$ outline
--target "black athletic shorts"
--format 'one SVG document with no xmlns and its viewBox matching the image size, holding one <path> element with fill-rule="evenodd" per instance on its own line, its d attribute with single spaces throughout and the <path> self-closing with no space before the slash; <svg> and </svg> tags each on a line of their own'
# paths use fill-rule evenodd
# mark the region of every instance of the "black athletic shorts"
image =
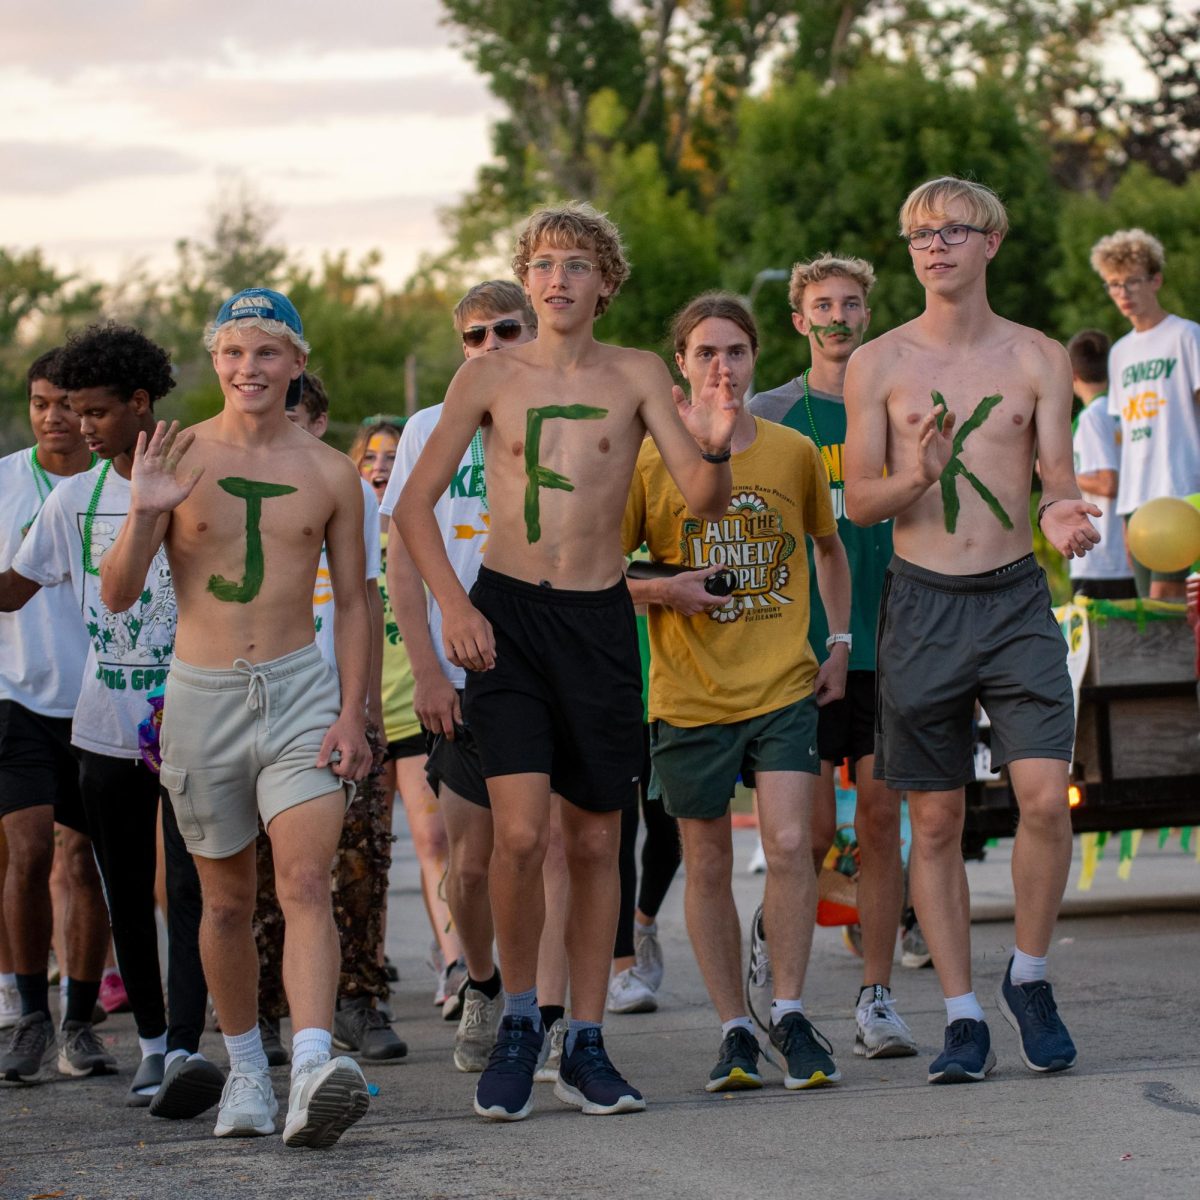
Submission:
<svg viewBox="0 0 1200 1200">
<path fill-rule="evenodd" d="M 489 671 L 468 673 L 465 691 L 465 720 L 474 736 L 485 778 L 522 773 L 548 773 L 554 790 L 581 809 L 598 812 L 618 810 L 636 801 L 642 758 L 642 682 L 634 611 L 624 579 L 601 591 L 575 591 L 533 584 L 482 568 L 469 598 L 492 625 L 496 644 L 496 665 Z"/>
<path fill-rule="evenodd" d="M 1138 594 L 1135 579 L 1131 576 L 1124 578 L 1071 578 L 1071 587 L 1074 594 L 1102 600 L 1117 600 L 1136 599 Z"/>
<path fill-rule="evenodd" d="M 1031 554 L 1013 563 L 983 575 L 942 575 L 894 557 L 885 576 L 878 627 L 876 752 L 874 774 L 896 789 L 952 791 L 975 778 L 972 723 L 976 700 L 983 705 L 991 722 L 991 754 L 994 767 L 1019 759 L 1038 758 L 1072 761 L 1074 724 L 1073 692 L 1066 664 L 1066 643 L 1051 610 L 1051 600 L 1043 572 Z"/>
<path fill-rule="evenodd" d="M 817 746 L 820 760 L 838 765 L 847 759 L 852 765 L 862 758 L 874 754 L 876 694 L 876 672 L 864 670 L 852 670 L 847 673 L 845 694 L 842 699 L 829 703 L 818 709 Z"/>
<path fill-rule="evenodd" d="M 444 783 L 447 788 L 471 803 L 490 810 L 490 801 L 478 751 L 471 730 L 464 724 L 456 724 L 454 739 L 448 739 L 443 735 L 425 731 L 427 758 L 425 769 L 428 782 L 435 795 L 441 795 L 440 787 Z M 463 692 L 459 691 L 460 707 L 464 702 Z"/>
<path fill-rule="evenodd" d="M 87 836 L 88 828 L 80 797 L 78 756 L 70 741 L 71 718 L 53 718 L 36 713 L 11 700 L 1 700 L 0 705 L 0 817 L 28 808 L 43 805 L 53 805 L 55 821 Z"/>
<path fill-rule="evenodd" d="M 424 756 L 427 752 L 425 731 L 421 730 L 416 733 L 403 738 L 388 742 L 386 748 L 386 761 L 394 761 L 411 757 Z"/>
</svg>

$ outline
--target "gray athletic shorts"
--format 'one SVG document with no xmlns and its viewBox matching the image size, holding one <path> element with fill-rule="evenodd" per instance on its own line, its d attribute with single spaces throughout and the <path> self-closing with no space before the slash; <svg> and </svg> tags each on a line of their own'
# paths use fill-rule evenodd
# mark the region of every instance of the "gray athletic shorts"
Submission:
<svg viewBox="0 0 1200 1200">
<path fill-rule="evenodd" d="M 1029 757 L 1072 761 L 1074 734 L 1073 692 L 1066 665 L 1066 642 L 1053 616 L 1045 576 L 1032 554 L 994 572 L 965 576 L 942 575 L 893 557 L 885 579 L 878 626 L 875 775 L 896 789 L 951 791 L 974 779 L 972 720 L 977 699 L 991 720 L 991 761 L 994 766 Z"/>
<path fill-rule="evenodd" d="M 199 668 L 174 659 L 166 684 L 160 740 L 162 755 L 161 782 L 170 795 L 180 832 L 190 853 L 208 858 L 232 857 L 255 840 L 260 814 L 265 828 L 282 811 L 345 787 L 347 806 L 354 796 L 354 785 L 315 765 L 324 737 L 342 710 L 338 675 L 313 644 L 277 659 L 256 665 L 240 658 L 229 671 Z"/>
</svg>

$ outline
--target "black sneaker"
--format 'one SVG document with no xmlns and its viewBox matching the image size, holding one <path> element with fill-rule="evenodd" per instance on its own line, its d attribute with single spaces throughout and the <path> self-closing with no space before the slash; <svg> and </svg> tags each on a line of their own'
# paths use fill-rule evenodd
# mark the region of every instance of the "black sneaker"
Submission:
<svg viewBox="0 0 1200 1200">
<path fill-rule="evenodd" d="M 832 1055 L 832 1046 L 801 1012 L 789 1012 L 777 1023 L 772 1023 L 769 1031 L 770 1043 L 776 1052 L 777 1064 L 785 1071 L 784 1086 L 790 1090 L 806 1089 L 838 1081 L 841 1077 Z"/>
<path fill-rule="evenodd" d="M 375 1061 L 388 1061 L 401 1059 L 407 1055 L 407 1045 L 392 1029 L 384 1014 L 372 1006 L 370 997 L 360 997 L 339 1001 L 335 1014 L 332 1035 L 334 1044 L 337 1048 L 356 1052 L 364 1059 Z"/>
<path fill-rule="evenodd" d="M 117 1060 L 105 1051 L 95 1034 L 90 1023 L 68 1021 L 63 1024 L 63 1039 L 58 1058 L 58 1069 L 61 1074 L 74 1077 L 114 1074 L 117 1070 Z"/>
<path fill-rule="evenodd" d="M 604 1115 L 644 1111 L 646 1106 L 643 1096 L 620 1075 L 607 1056 L 600 1029 L 593 1027 L 577 1033 L 573 1052 L 567 1053 L 565 1043 L 554 1094 L 564 1102 L 580 1109 L 587 1115 Z"/>
<path fill-rule="evenodd" d="M 726 1034 L 721 1044 L 718 1062 L 711 1072 L 705 1087 L 708 1092 L 754 1089 L 762 1088 L 762 1078 L 758 1071 L 758 1060 L 762 1050 L 757 1039 L 748 1029 L 737 1027 Z"/>
<path fill-rule="evenodd" d="M 152 1116 L 169 1119 L 187 1119 L 197 1116 L 213 1106 L 221 1099 L 225 1079 L 218 1066 L 202 1058 L 183 1057 L 174 1059 L 166 1069 L 161 1086 L 150 1102 L 149 1111 Z"/>
<path fill-rule="evenodd" d="M 990 1034 L 985 1021 L 964 1018 L 953 1021 L 946 1029 L 943 1052 L 930 1064 L 928 1080 L 931 1084 L 950 1084 L 982 1081 L 996 1065 L 995 1056 L 990 1046 Z"/>
<path fill-rule="evenodd" d="M 1074 1066 L 1076 1061 L 1076 1048 L 1058 1013 L 1050 983 L 1044 980 L 1030 983 L 1014 984 L 1011 980 L 1011 958 L 997 994 L 999 1009 L 1010 1025 L 1018 1032 L 1021 1058 L 1030 1070 L 1047 1073 L 1066 1070 Z"/>
<path fill-rule="evenodd" d="M 517 1121 L 525 1118 L 532 1109 L 533 1080 L 545 1034 L 540 1025 L 528 1017 L 503 1016 L 489 1060 L 478 1081 L 473 1106 L 477 1115 L 501 1121 Z"/>
<path fill-rule="evenodd" d="M 53 1022 L 47 1014 L 38 1012 L 25 1015 L 14 1026 L 7 1050 L 0 1058 L 0 1080 L 10 1083 L 29 1084 L 44 1082 L 52 1077 L 58 1048 Z"/>
<path fill-rule="evenodd" d="M 264 1016 L 260 1016 L 258 1023 L 263 1048 L 269 1067 L 285 1066 L 289 1064 L 291 1060 L 289 1051 L 282 1044 L 280 1022 Z"/>
</svg>

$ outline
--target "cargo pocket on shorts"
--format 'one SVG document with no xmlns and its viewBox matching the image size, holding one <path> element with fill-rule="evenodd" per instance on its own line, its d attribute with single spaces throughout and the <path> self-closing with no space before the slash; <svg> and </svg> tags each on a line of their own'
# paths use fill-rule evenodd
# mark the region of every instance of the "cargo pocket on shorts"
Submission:
<svg viewBox="0 0 1200 1200">
<path fill-rule="evenodd" d="M 180 834 L 187 841 L 196 841 L 202 839 L 203 831 L 195 817 L 187 790 L 187 772 L 163 762 L 161 766 L 159 776 L 160 782 L 170 796 Z"/>
</svg>

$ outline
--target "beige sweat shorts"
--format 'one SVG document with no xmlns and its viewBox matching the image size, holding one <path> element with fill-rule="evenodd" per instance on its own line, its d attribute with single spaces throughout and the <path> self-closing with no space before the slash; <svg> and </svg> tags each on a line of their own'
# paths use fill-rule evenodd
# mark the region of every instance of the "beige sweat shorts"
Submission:
<svg viewBox="0 0 1200 1200">
<path fill-rule="evenodd" d="M 255 840 L 260 814 L 265 828 L 284 810 L 345 788 L 347 807 L 353 798 L 355 785 L 316 765 L 323 738 L 342 710 L 338 675 L 313 644 L 272 661 L 256 664 L 238 658 L 230 670 L 199 668 L 174 659 L 166 684 L 160 740 L 162 759 L 160 779 L 171 798 L 180 832 L 190 853 L 208 858 L 230 858 Z"/>
</svg>

